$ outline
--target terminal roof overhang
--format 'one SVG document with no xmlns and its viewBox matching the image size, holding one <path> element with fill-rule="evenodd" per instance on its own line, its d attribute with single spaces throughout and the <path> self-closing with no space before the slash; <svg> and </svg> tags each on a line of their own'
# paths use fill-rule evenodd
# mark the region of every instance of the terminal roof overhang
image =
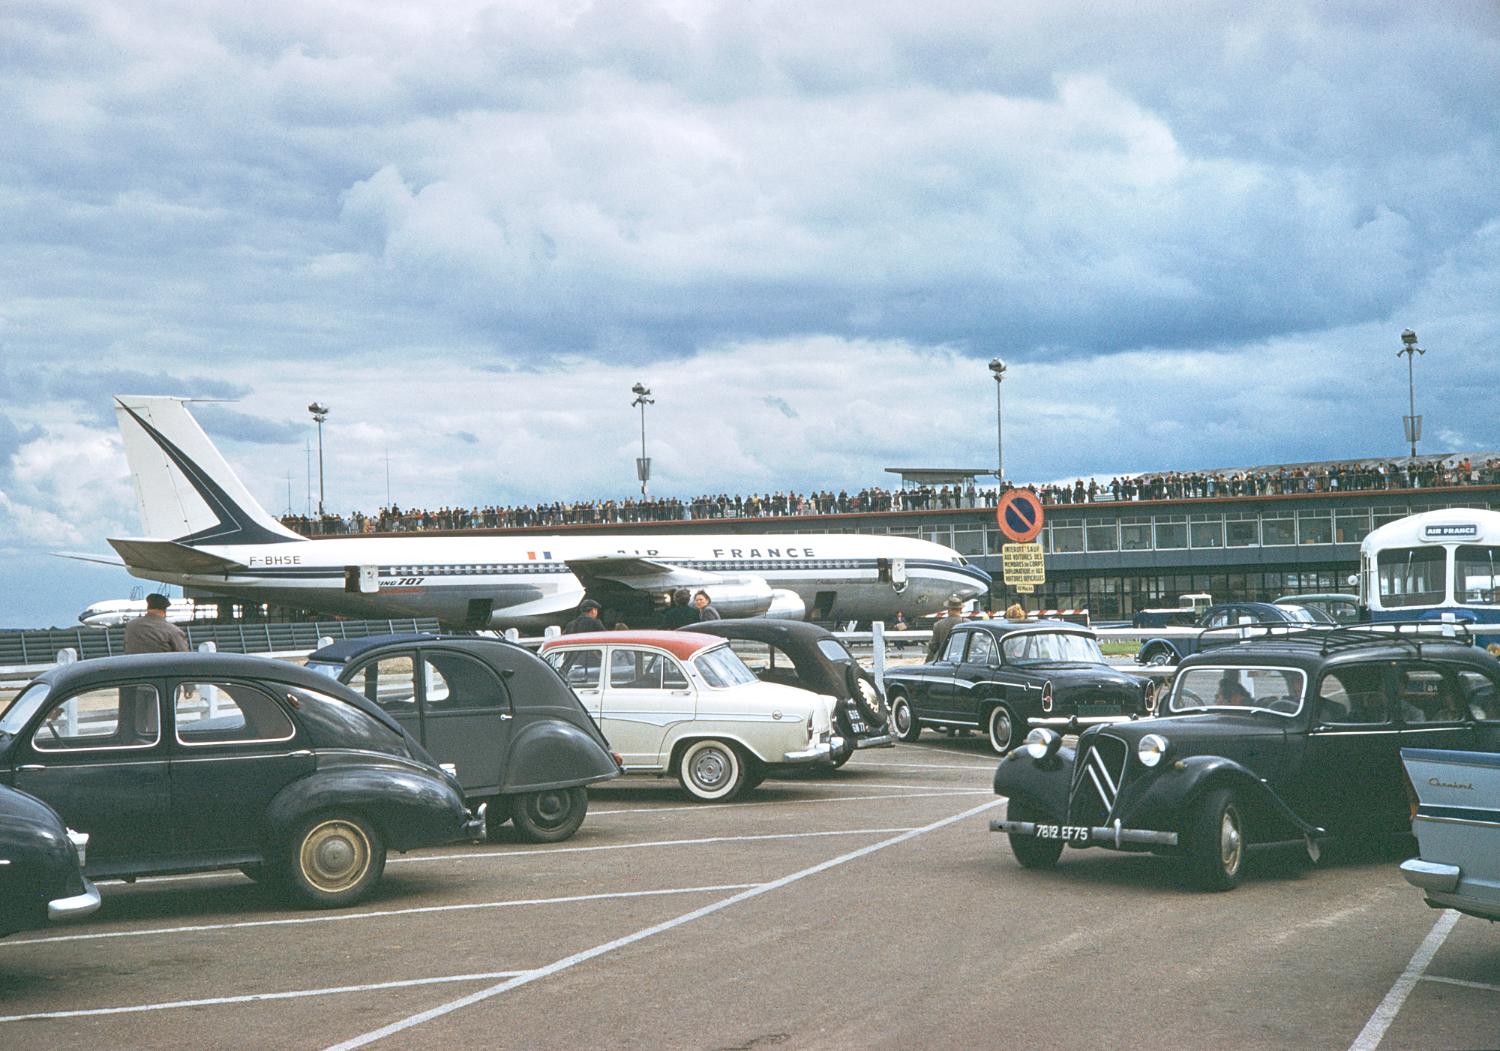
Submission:
<svg viewBox="0 0 1500 1051">
<path fill-rule="evenodd" d="M 991 476 L 995 473 L 993 469 L 985 468 L 940 468 L 888 467 L 884 471 L 899 475 L 903 485 L 948 485 L 968 483 L 980 476 Z"/>
</svg>

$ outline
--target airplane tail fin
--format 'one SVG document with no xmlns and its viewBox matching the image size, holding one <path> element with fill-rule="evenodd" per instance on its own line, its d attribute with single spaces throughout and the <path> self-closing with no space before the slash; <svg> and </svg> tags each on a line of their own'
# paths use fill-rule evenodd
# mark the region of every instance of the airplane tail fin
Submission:
<svg viewBox="0 0 1500 1051">
<path fill-rule="evenodd" d="M 146 537 L 173 540 L 182 545 L 255 544 L 305 540 L 270 516 L 250 494 L 187 409 L 182 398 L 154 396 L 116 396 L 116 412 L 139 504 L 142 526 Z"/>
</svg>

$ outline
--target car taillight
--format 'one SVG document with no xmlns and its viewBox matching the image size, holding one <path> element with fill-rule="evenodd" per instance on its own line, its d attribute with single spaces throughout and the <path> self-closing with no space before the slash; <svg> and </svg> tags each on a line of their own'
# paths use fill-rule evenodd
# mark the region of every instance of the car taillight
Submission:
<svg viewBox="0 0 1500 1051">
<path fill-rule="evenodd" d="M 1051 712 L 1053 708 L 1053 687 L 1052 682 L 1048 681 L 1043 684 L 1041 702 L 1043 711 L 1047 712 Z"/>
<path fill-rule="evenodd" d="M 1155 681 L 1148 681 L 1145 688 L 1145 693 L 1144 697 L 1145 709 L 1147 713 L 1154 713 L 1156 709 L 1158 697 L 1158 689 Z"/>
<path fill-rule="evenodd" d="M 1414 822 L 1419 810 L 1419 799 L 1408 772 L 1403 763 L 1402 772 L 1402 777 L 1409 805 L 1410 821 Z"/>
</svg>

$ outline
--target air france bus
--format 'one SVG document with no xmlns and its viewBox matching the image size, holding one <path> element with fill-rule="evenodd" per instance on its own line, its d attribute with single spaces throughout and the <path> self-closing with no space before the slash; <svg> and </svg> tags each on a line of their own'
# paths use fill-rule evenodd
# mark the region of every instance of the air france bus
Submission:
<svg viewBox="0 0 1500 1051">
<path fill-rule="evenodd" d="M 1438 620 L 1451 613 L 1455 620 L 1475 625 L 1496 625 L 1492 630 L 1475 630 L 1479 644 L 1500 641 L 1500 511 L 1453 508 L 1419 513 L 1379 527 L 1368 534 L 1361 544 L 1359 598 L 1373 622 L 1400 620 Z"/>
</svg>

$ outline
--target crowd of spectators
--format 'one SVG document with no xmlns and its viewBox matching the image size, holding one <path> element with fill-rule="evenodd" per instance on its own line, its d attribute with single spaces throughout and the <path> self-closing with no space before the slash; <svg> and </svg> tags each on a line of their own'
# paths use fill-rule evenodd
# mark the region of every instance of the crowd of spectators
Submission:
<svg viewBox="0 0 1500 1051">
<path fill-rule="evenodd" d="M 435 510 L 389 507 L 370 515 L 357 511 L 348 516 L 285 516 L 280 521 L 301 534 L 400 532 L 621 524 L 728 518 L 750 518 L 994 507 L 998 490 L 978 487 L 971 484 L 898 489 L 868 488 L 857 491 L 778 492 L 745 496 L 706 495 L 687 500 L 672 498 L 556 502 L 524 506 L 442 507 Z M 1228 498 L 1305 493 L 1379 490 L 1500 484 L 1500 457 L 1475 463 L 1468 457 L 1430 457 L 1413 460 L 1365 461 L 1213 472 L 1172 472 L 1113 478 L 1102 484 L 1096 479 L 1027 486 L 1048 505 L 1195 498 Z"/>
</svg>

